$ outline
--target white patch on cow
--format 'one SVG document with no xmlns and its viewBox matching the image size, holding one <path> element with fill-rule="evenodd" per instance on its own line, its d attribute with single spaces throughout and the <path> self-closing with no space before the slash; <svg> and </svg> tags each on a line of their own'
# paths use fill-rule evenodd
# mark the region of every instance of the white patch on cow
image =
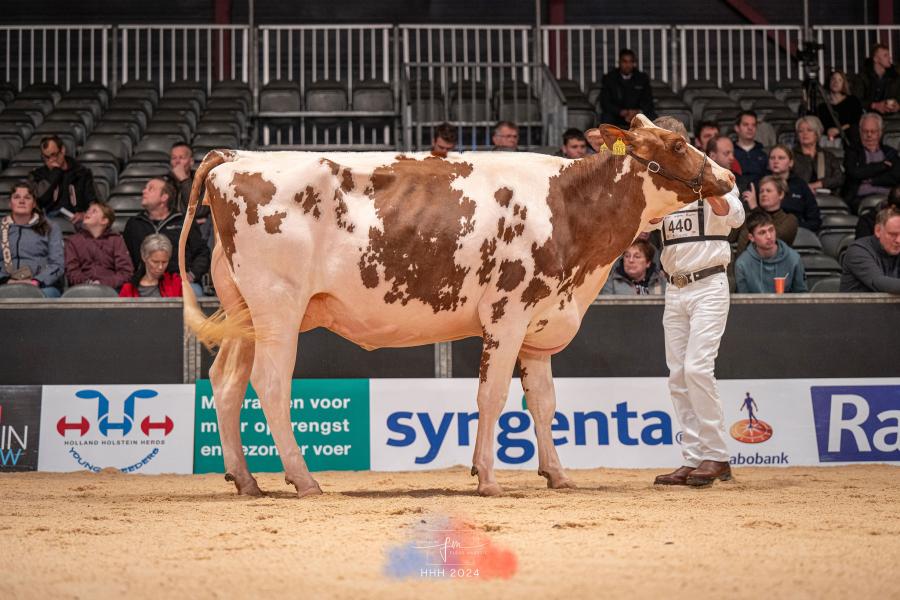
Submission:
<svg viewBox="0 0 900 600">
<path fill-rule="evenodd" d="M 617 183 L 626 175 L 630 172 L 633 166 L 633 159 L 629 156 L 626 155 L 625 159 L 623 163 L 621 171 L 619 171 L 614 179 L 613 183 Z"/>
</svg>

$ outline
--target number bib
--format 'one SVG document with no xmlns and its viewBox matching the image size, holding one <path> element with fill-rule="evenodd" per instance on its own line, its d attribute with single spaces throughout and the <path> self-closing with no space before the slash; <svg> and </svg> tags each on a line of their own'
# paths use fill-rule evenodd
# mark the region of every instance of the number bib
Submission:
<svg viewBox="0 0 900 600">
<path fill-rule="evenodd" d="M 712 240 L 727 241 L 727 236 L 705 234 L 704 219 L 704 202 L 700 200 L 696 208 L 683 209 L 675 212 L 665 217 L 661 229 L 663 246 L 681 243 Z"/>
</svg>

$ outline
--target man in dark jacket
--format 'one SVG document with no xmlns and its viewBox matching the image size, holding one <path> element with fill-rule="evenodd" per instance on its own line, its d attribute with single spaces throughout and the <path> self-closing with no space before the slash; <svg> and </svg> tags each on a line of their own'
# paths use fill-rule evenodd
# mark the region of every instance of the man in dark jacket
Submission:
<svg viewBox="0 0 900 600">
<path fill-rule="evenodd" d="M 900 111 L 900 75 L 893 64 L 890 49 L 882 44 L 876 44 L 873 48 L 871 56 L 866 60 L 862 73 L 857 76 L 854 83 L 854 94 L 859 97 L 865 109 L 883 114 L 891 114 Z"/>
<path fill-rule="evenodd" d="M 842 260 L 843 270 L 840 286 L 840 292 L 883 292 L 900 294 L 900 208 L 889 206 L 880 211 L 876 219 L 875 234 L 857 240 L 849 246 Z"/>
<path fill-rule="evenodd" d="M 33 170 L 29 175 L 29 179 L 36 189 L 38 195 L 37 202 L 46 215 L 51 217 L 62 213 L 76 223 L 81 221 L 90 204 L 97 200 L 97 196 L 92 173 L 72 158 L 66 157 L 66 147 L 58 136 L 46 136 L 41 141 L 41 153 L 44 165 Z"/>
<path fill-rule="evenodd" d="M 857 212 L 860 201 L 865 196 L 875 194 L 887 194 L 894 185 L 900 184 L 900 162 L 897 151 L 892 147 L 880 144 L 883 129 L 881 116 L 876 113 L 867 113 L 860 120 L 859 129 L 861 144 L 849 146 L 846 151 L 844 159 L 845 179 L 844 198 L 853 211 Z"/>
<path fill-rule="evenodd" d="M 123 236 L 136 271 L 144 268 L 140 251 L 141 244 L 146 236 L 155 233 L 160 233 L 168 237 L 176 250 L 184 222 L 184 214 L 171 211 L 170 200 L 176 193 L 171 183 L 162 178 L 154 178 L 149 180 L 142 193 L 142 206 L 144 210 L 127 221 Z M 185 257 L 187 276 L 198 295 L 202 295 L 201 279 L 210 269 L 210 251 L 195 228 L 191 228 L 188 237 Z M 179 272 L 177 251 L 173 251 L 167 271 L 171 273 Z"/>
<path fill-rule="evenodd" d="M 738 114 L 735 125 L 735 130 L 737 138 L 734 148 L 734 156 L 740 166 L 742 175 L 754 185 L 768 172 L 768 156 L 762 144 L 755 139 L 757 131 L 758 118 L 755 112 L 750 110 L 745 110 Z"/>
<path fill-rule="evenodd" d="M 636 69 L 636 61 L 634 52 L 628 49 L 622 49 L 619 54 L 619 67 L 610 71 L 602 78 L 600 100 L 601 122 L 615 125 L 626 129 L 636 114 L 642 113 L 651 120 L 656 118 L 653 103 L 652 90 L 648 76 Z"/>
</svg>

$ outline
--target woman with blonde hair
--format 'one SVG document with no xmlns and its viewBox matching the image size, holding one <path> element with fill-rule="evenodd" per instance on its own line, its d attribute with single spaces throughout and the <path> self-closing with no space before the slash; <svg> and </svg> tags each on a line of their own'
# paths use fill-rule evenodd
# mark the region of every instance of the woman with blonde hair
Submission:
<svg viewBox="0 0 900 600">
<path fill-rule="evenodd" d="M 841 160 L 830 151 L 820 146 L 820 140 L 824 130 L 822 123 L 818 117 L 809 115 L 798 119 L 795 126 L 796 134 L 796 145 L 794 149 L 794 159 L 793 174 L 807 183 L 812 190 L 826 189 L 836 194 L 840 192 L 844 178 Z"/>
<path fill-rule="evenodd" d="M 829 140 L 834 140 L 841 136 L 842 132 L 855 139 L 857 134 L 856 130 L 859 120 L 863 113 L 863 107 L 860 99 L 851 94 L 847 74 L 840 70 L 834 70 L 828 78 L 828 90 L 825 100 L 818 105 L 816 113 L 822 124 Z"/>
</svg>

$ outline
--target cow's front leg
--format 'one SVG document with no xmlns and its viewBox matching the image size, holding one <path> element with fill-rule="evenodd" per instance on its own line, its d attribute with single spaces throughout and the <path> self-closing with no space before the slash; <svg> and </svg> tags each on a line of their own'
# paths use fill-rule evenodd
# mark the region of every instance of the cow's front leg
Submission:
<svg viewBox="0 0 900 600">
<path fill-rule="evenodd" d="M 472 470 L 472 474 L 478 476 L 478 493 L 483 496 L 495 496 L 502 494 L 502 489 L 496 481 L 494 474 L 495 425 L 508 398 L 509 386 L 517 354 L 525 333 L 511 332 L 507 329 L 483 327 L 483 345 L 480 368 L 480 381 L 477 399 L 479 414 Z"/>
<path fill-rule="evenodd" d="M 291 381 L 296 359 L 299 322 L 288 313 L 277 315 L 267 314 L 260 318 L 253 313 L 253 319 L 257 334 L 253 371 L 251 377 L 253 385 L 258 394 L 271 432 L 284 467 L 286 483 L 294 485 L 299 498 L 323 493 L 309 471 L 293 433 L 290 415 L 291 397 Z"/>
<path fill-rule="evenodd" d="M 571 488 L 577 487 L 565 474 L 553 441 L 551 428 L 556 409 L 556 398 L 552 377 L 550 356 L 539 357 L 521 353 L 519 357 L 520 376 L 526 399 L 527 406 L 533 418 L 538 449 L 539 463 L 538 473 L 547 479 L 547 486 L 554 489 Z"/>
</svg>

